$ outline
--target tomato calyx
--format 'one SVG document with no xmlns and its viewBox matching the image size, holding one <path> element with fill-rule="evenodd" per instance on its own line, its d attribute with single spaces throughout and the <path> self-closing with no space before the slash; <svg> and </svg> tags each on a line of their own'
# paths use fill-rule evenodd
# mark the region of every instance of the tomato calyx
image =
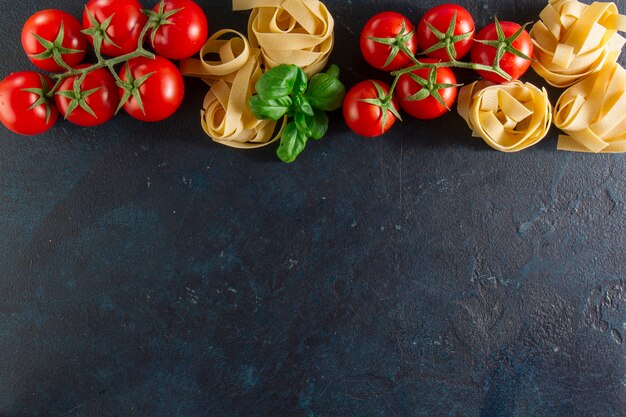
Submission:
<svg viewBox="0 0 626 417">
<path fill-rule="evenodd" d="M 474 31 L 458 35 L 454 35 L 457 19 L 457 11 L 454 11 L 450 24 L 445 33 L 442 32 L 436 28 L 429 22 L 425 20 L 425 23 L 438 40 L 434 45 L 422 52 L 423 56 L 440 49 L 444 49 L 451 60 L 457 60 L 457 53 L 455 47 L 455 43 L 465 40 L 473 36 Z"/>
<path fill-rule="evenodd" d="M 84 110 L 95 118 L 98 118 L 87 102 L 87 98 L 101 88 L 99 87 L 84 91 L 80 88 L 87 75 L 86 72 L 79 77 L 74 78 L 73 90 L 66 90 L 58 91 L 54 94 L 70 99 L 70 103 L 67 107 L 67 111 L 65 113 L 65 119 L 67 119 L 72 112 L 78 107 Z"/>
<path fill-rule="evenodd" d="M 494 17 L 495 28 L 498 40 L 488 40 L 474 39 L 474 41 L 492 47 L 496 49 L 496 53 L 493 64 L 494 68 L 500 69 L 500 61 L 507 52 L 527 60 L 532 61 L 532 58 L 531 58 L 512 45 L 521 35 L 530 23 L 529 21 L 523 25 L 514 33 L 508 37 L 506 36 L 498 19 Z"/>
<path fill-rule="evenodd" d="M 372 80 L 372 83 L 377 91 L 378 97 L 374 98 L 360 99 L 360 101 L 368 104 L 376 106 L 380 108 L 382 113 L 381 134 L 385 133 L 385 127 L 387 124 L 388 115 L 387 111 L 391 112 L 398 120 L 402 121 L 401 116 L 398 111 L 395 107 L 393 101 L 393 92 L 395 84 L 387 95 L 383 89 L 376 81 Z"/>
<path fill-rule="evenodd" d="M 402 25 L 400 33 L 394 37 L 383 38 L 375 37 L 368 37 L 368 39 L 381 44 L 389 46 L 391 49 L 388 57 L 383 67 L 384 68 L 389 66 L 400 52 L 407 54 L 407 56 L 413 56 L 413 52 L 405 45 L 412 39 L 415 34 L 414 30 L 407 32 L 406 24 L 404 20 L 402 20 Z"/>
<path fill-rule="evenodd" d="M 74 110 L 79 107 L 92 116 L 97 119 L 97 116 L 86 101 L 87 97 L 98 91 L 101 87 L 94 88 L 89 90 L 83 91 L 81 85 L 88 73 L 86 72 L 80 76 L 75 78 L 73 84 L 73 90 L 64 90 L 55 92 L 57 95 L 68 98 L 70 102 L 64 116 L 66 120 Z"/>
<path fill-rule="evenodd" d="M 157 34 L 157 30 L 162 26 L 175 24 L 169 19 L 174 15 L 184 9 L 184 7 L 170 10 L 166 12 L 165 9 L 165 1 L 161 0 L 159 3 L 158 9 L 156 12 L 149 9 L 145 9 L 141 11 L 149 18 L 147 25 L 151 30 L 151 34 L 150 36 L 153 45 Z"/>
<path fill-rule="evenodd" d="M 106 19 L 102 22 L 99 22 L 93 15 L 87 6 L 85 6 L 85 10 L 92 26 L 90 28 L 80 31 L 84 34 L 93 37 L 93 42 L 94 52 L 97 56 L 101 56 L 101 48 L 103 41 L 117 48 L 122 48 L 114 42 L 107 33 L 107 31 L 115 14 L 114 12 Z"/>
<path fill-rule="evenodd" d="M 22 91 L 32 93 L 38 96 L 36 101 L 27 109 L 30 110 L 34 109 L 40 105 L 44 104 L 46 111 L 46 117 L 45 121 L 47 125 L 48 124 L 52 113 L 52 109 L 50 101 L 48 97 L 48 93 L 50 90 L 46 78 L 39 74 L 42 86 L 41 88 L 23 88 Z"/>
<path fill-rule="evenodd" d="M 63 55 L 68 54 L 75 54 L 84 52 L 84 50 L 80 50 L 67 48 L 62 45 L 65 33 L 64 25 L 63 21 L 61 21 L 58 33 L 54 41 L 47 40 L 35 33 L 32 33 L 33 37 L 40 43 L 45 50 L 41 53 L 28 55 L 32 59 L 42 60 L 52 58 L 57 65 L 67 70 L 71 70 L 71 67 L 67 64 L 63 58 Z"/>
<path fill-rule="evenodd" d="M 425 79 L 412 72 L 408 73 L 407 75 L 422 87 L 418 92 L 406 98 L 405 101 L 421 101 L 431 96 L 447 109 L 449 112 L 450 108 L 438 91 L 449 88 L 458 87 L 463 84 L 439 83 L 437 81 L 437 67 L 430 67 L 428 79 Z"/>
<path fill-rule="evenodd" d="M 138 106 L 145 116 L 145 110 L 139 89 L 155 72 L 151 72 L 135 79 L 132 74 L 130 67 L 130 65 L 126 64 L 125 71 L 125 76 L 126 80 L 116 79 L 116 85 L 124 91 L 117 108 L 116 113 L 121 109 L 128 100 L 132 97 L 136 100 Z"/>
</svg>

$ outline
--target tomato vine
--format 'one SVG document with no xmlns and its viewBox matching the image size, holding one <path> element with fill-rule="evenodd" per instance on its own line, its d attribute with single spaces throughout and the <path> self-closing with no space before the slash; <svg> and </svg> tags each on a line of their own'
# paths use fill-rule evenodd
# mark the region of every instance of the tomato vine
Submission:
<svg viewBox="0 0 626 417">
<path fill-rule="evenodd" d="M 494 17 L 494 22 L 497 39 L 488 41 L 474 40 L 492 48 L 496 51 L 493 62 L 489 65 L 482 63 L 461 61 L 457 56 L 455 44 L 467 40 L 474 33 L 468 34 L 455 35 L 455 29 L 457 25 L 457 11 L 455 10 L 450 20 L 449 26 L 445 32 L 437 29 L 431 24 L 426 22 L 427 26 L 435 35 L 437 42 L 418 55 L 413 45 L 414 30 L 407 31 L 406 22 L 401 22 L 401 28 L 399 33 L 388 37 L 366 36 L 366 40 L 387 47 L 388 51 L 383 68 L 393 61 L 400 53 L 408 58 L 409 64 L 402 68 L 390 72 L 394 79 L 387 93 L 381 95 L 378 90 L 378 97 L 360 100 L 379 107 L 383 118 L 387 116 L 389 111 L 395 111 L 391 104 L 400 78 L 407 75 L 422 87 L 418 93 L 404 99 L 409 102 L 423 100 L 430 97 L 446 108 L 450 108 L 438 91 L 442 89 L 456 87 L 457 83 L 447 83 L 443 84 L 436 82 L 438 69 L 447 68 L 454 68 L 475 70 L 481 73 L 491 74 L 505 81 L 510 81 L 514 78 L 501 66 L 501 60 L 505 53 L 509 53 L 526 60 L 532 59 L 515 47 L 514 43 L 524 32 L 526 25 L 522 26 L 510 36 L 506 36 L 498 19 Z M 445 51 L 448 60 L 440 60 L 424 59 L 420 55 L 426 55 L 438 50 Z M 427 73 L 427 77 L 419 77 L 414 74 L 425 69 Z M 385 130 L 385 122 L 380 129 Z"/>
<path fill-rule="evenodd" d="M 155 60 L 155 54 L 144 47 L 145 39 L 150 31 L 154 34 L 161 26 L 170 24 L 170 17 L 183 9 L 177 9 L 169 11 L 164 11 L 165 0 L 161 0 L 157 12 L 150 10 L 142 10 L 149 17 L 140 34 L 136 50 L 127 54 L 106 59 L 101 55 L 101 47 L 104 41 L 114 44 L 107 34 L 107 30 L 114 15 L 112 15 L 102 22 L 98 22 L 93 16 L 91 12 L 86 8 L 92 27 L 81 31 L 85 34 L 93 37 L 93 47 L 97 62 L 83 68 L 72 68 L 66 65 L 66 72 L 52 74 L 55 83 L 46 94 L 46 97 L 51 98 L 56 94 L 60 85 L 66 78 L 74 77 L 74 93 L 71 98 L 78 101 L 70 105 L 72 110 L 79 104 L 87 113 L 91 111 L 82 99 L 92 92 L 82 92 L 80 86 L 88 74 L 102 68 L 107 68 L 115 80 L 118 87 L 124 90 L 123 98 L 118 107 L 118 111 L 128 98 L 137 94 L 137 90 L 152 74 L 147 75 L 132 83 L 122 80 L 115 70 L 115 66 L 125 63 L 135 58 L 142 57 Z M 55 50 L 54 45 L 45 43 L 46 50 Z M 139 100 L 139 105 L 143 110 L 143 104 Z"/>
</svg>

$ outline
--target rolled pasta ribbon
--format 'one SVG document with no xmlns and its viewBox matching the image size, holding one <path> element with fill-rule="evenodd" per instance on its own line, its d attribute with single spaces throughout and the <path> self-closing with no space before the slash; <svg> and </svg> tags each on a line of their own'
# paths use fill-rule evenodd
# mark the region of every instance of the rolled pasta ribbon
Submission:
<svg viewBox="0 0 626 417">
<path fill-rule="evenodd" d="M 626 86 L 626 70 L 616 63 L 607 63 L 601 70 L 577 83 L 565 91 L 556 104 L 554 120 L 556 126 L 568 134 L 559 136 L 558 149 L 569 151 L 601 153 L 617 153 L 626 152 Z"/>
<path fill-rule="evenodd" d="M 620 15 L 616 5 L 608 2 L 597 2 L 587 5 L 576 0 L 551 0 L 540 14 L 540 21 L 536 22 L 530 32 L 535 46 L 535 59 L 532 64 L 534 70 L 550 84 L 557 87 L 564 88 L 572 85 L 581 79 L 600 69 L 607 62 L 616 62 L 625 42 L 624 38 L 616 32 L 626 30 L 626 16 Z"/>
<path fill-rule="evenodd" d="M 268 69 L 282 64 L 294 64 L 300 66 L 309 77 L 323 70 L 326 65 L 334 44 L 334 20 L 325 5 L 318 0 L 233 0 L 233 10 L 247 10 L 252 9 L 248 25 L 248 34 L 251 46 L 261 48 L 264 62 Z"/>
<path fill-rule="evenodd" d="M 201 114 L 202 127 L 208 136 L 218 143 L 235 148 L 248 149 L 263 147 L 275 142 L 280 136 L 280 127 L 276 121 L 256 119 L 247 104 L 254 91 L 254 86 L 262 73 L 259 49 L 251 47 L 244 35 L 234 30 L 220 30 L 210 37 L 200 52 L 200 59 L 188 59 L 181 62 L 181 71 L 184 75 L 202 78 L 211 88 L 205 97 Z M 213 56 L 218 56 L 216 60 L 207 60 Z"/>
<path fill-rule="evenodd" d="M 488 145 L 497 150 L 505 152 L 516 152 L 527 148 L 537 143 L 547 135 L 551 124 L 552 116 L 552 108 L 545 89 L 540 90 L 532 84 L 515 81 L 504 84 L 494 84 L 487 81 L 478 81 L 463 87 L 460 92 L 457 111 L 465 120 L 473 132 L 473 136 L 482 138 Z"/>
</svg>

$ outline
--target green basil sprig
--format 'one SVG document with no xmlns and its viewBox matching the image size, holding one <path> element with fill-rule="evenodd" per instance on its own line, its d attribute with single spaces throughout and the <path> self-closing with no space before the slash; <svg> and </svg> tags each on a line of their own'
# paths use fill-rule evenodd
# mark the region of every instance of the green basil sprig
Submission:
<svg viewBox="0 0 626 417">
<path fill-rule="evenodd" d="M 251 97 L 248 104 L 255 117 L 259 119 L 267 119 L 278 120 L 286 115 L 294 120 L 289 121 L 282 132 L 277 154 L 283 162 L 292 163 L 304 149 L 309 138 L 316 140 L 320 139 L 327 133 L 329 120 L 326 112 L 335 110 L 341 107 L 346 92 L 344 86 L 339 80 L 339 68 L 333 64 L 326 73 L 320 73 L 314 76 L 308 81 L 307 76 L 301 68 L 295 65 L 282 64 L 263 74 L 256 84 L 256 95 Z"/>
</svg>

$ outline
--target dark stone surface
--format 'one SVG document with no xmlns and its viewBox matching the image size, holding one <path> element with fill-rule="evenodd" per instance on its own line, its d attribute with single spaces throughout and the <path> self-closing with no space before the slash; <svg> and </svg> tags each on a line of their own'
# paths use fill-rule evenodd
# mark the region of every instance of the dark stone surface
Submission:
<svg viewBox="0 0 626 417">
<path fill-rule="evenodd" d="M 44 137 L 24 138 L 0 131 L 0 416 L 242 416 L 251 417 L 332 416 L 596 416 L 626 416 L 626 206 L 626 166 L 624 156 L 588 155 L 556 152 L 556 130 L 537 147 L 516 155 L 499 154 L 473 138 L 455 112 L 435 122 L 406 121 L 382 139 L 366 140 L 352 136 L 336 114 L 328 138 L 312 145 L 294 166 L 276 163 L 272 148 L 245 154 L 206 141 L 197 118 L 205 88 L 199 81 L 187 80 L 187 100 L 174 118 L 159 124 L 142 124 L 123 115 L 101 128 L 84 129 L 62 122 Z M 347 85 L 378 74 L 366 67 L 356 47 L 358 31 L 372 13 L 395 8 L 416 20 L 434 1 L 327 1 L 338 22 L 335 60 L 342 68 Z M 81 1 L 1 1 L 0 75 L 32 67 L 19 48 L 21 22 L 38 9 L 58 6 L 79 15 Z M 492 15 L 521 22 L 536 19 L 544 1 L 467 1 L 480 26 Z M 228 0 L 199 2 L 209 13 L 211 29 L 234 27 L 244 30 L 247 13 L 231 13 Z"/>
</svg>

